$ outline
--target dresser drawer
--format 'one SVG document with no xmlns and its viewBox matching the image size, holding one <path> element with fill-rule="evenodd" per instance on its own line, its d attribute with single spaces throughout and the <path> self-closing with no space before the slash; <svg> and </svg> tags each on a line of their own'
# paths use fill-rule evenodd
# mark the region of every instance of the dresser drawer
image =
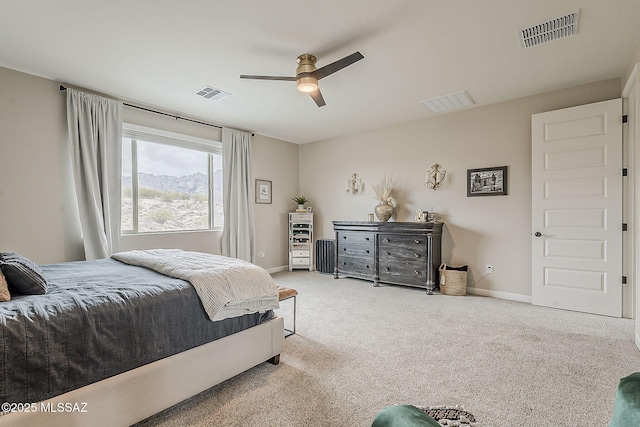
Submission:
<svg viewBox="0 0 640 427">
<path fill-rule="evenodd" d="M 361 245 L 373 247 L 375 239 L 375 234 L 367 232 L 355 232 L 341 231 L 337 233 L 338 245 L 341 246 Z"/>
<path fill-rule="evenodd" d="M 350 245 L 344 244 L 339 246 L 338 256 L 342 255 L 358 257 L 366 258 L 370 258 L 373 260 L 375 250 L 373 245 L 362 245 L 354 244 Z"/>
<path fill-rule="evenodd" d="M 340 273 L 349 274 L 354 274 L 364 276 L 373 276 L 375 264 L 373 256 L 369 259 L 365 258 L 348 256 L 342 255 L 338 255 L 338 268 Z"/>
<path fill-rule="evenodd" d="M 383 265 L 381 261 L 379 269 L 380 269 L 379 273 L 380 281 L 390 283 L 424 287 L 426 286 L 426 269 L 424 264 L 420 268 L 415 268 L 418 266 L 400 265 Z"/>
<path fill-rule="evenodd" d="M 292 257 L 310 257 L 310 251 L 308 250 L 293 250 L 292 253 Z"/>
<path fill-rule="evenodd" d="M 423 269 L 427 262 L 427 248 L 413 247 L 381 248 L 380 249 L 379 256 L 380 264 L 388 265 L 401 264 L 413 268 L 421 266 Z"/>
<path fill-rule="evenodd" d="M 408 253 L 418 253 L 426 257 L 427 249 L 427 236 L 419 235 L 410 236 L 406 235 L 386 234 L 381 234 L 379 237 L 379 247 L 381 252 L 387 251 L 388 252 L 395 252 L 400 251 Z"/>
<path fill-rule="evenodd" d="M 306 257 L 308 258 L 292 258 L 291 263 L 292 261 L 292 265 L 302 265 L 306 266 L 310 265 L 310 258 Z"/>
<path fill-rule="evenodd" d="M 369 249 L 360 248 L 357 250 L 349 247 L 347 251 L 342 251 L 338 252 L 338 262 L 344 259 L 347 259 L 351 262 L 358 262 L 364 264 L 369 264 L 373 265 L 376 259 L 372 251 L 367 250 Z"/>
<path fill-rule="evenodd" d="M 290 216 L 290 221 L 295 222 L 311 222 L 312 216 L 312 214 L 308 213 L 291 213 Z"/>
</svg>

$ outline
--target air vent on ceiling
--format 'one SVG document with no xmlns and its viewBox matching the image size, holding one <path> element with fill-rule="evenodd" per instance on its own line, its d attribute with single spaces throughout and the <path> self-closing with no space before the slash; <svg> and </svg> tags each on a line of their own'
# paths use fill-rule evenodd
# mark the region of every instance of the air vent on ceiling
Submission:
<svg viewBox="0 0 640 427">
<path fill-rule="evenodd" d="M 443 112 L 464 108 L 475 104 L 466 91 L 456 93 L 423 101 L 421 101 L 422 104 L 431 110 L 436 113 Z"/>
<path fill-rule="evenodd" d="M 555 40 L 577 34 L 578 30 L 579 10 L 560 17 L 520 30 L 520 41 L 523 48 L 529 48 Z"/>
<path fill-rule="evenodd" d="M 206 86 L 201 89 L 194 94 L 215 101 L 219 101 L 232 94 L 209 86 L 208 86 Z"/>
</svg>

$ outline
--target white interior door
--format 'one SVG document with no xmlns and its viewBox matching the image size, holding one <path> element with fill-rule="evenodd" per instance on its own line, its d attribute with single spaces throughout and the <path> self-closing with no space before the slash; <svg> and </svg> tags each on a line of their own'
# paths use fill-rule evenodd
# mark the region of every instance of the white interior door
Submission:
<svg viewBox="0 0 640 427">
<path fill-rule="evenodd" d="M 533 115 L 532 124 L 532 304 L 619 317 L 622 317 L 622 99 L 617 99 L 598 103 Z"/>
</svg>

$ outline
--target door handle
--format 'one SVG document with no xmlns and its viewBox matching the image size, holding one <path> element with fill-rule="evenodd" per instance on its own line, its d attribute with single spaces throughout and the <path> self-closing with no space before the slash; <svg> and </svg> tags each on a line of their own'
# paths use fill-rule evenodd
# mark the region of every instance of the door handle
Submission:
<svg viewBox="0 0 640 427">
<path fill-rule="evenodd" d="M 539 232 L 535 232 L 535 237 L 541 237 L 542 235 L 543 234 Z"/>
</svg>

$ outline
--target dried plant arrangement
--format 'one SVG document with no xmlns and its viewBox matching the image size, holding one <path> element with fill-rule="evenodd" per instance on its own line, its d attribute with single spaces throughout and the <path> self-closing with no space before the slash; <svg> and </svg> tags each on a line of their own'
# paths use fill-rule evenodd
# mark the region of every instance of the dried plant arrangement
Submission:
<svg viewBox="0 0 640 427">
<path fill-rule="evenodd" d="M 393 195 L 395 188 L 392 176 L 386 174 L 375 184 L 371 185 L 376 195 L 376 199 L 382 203 L 386 203 L 390 205 L 395 208 L 397 207 L 397 202 Z"/>
</svg>

